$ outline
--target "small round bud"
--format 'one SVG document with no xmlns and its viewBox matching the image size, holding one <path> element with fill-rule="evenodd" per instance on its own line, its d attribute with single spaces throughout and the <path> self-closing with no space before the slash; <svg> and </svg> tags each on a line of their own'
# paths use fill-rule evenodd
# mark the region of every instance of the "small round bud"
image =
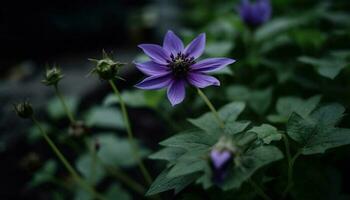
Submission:
<svg viewBox="0 0 350 200">
<path fill-rule="evenodd" d="M 44 78 L 41 82 L 48 86 L 55 85 L 57 85 L 59 81 L 63 78 L 63 75 L 60 69 L 55 66 L 51 68 L 48 68 L 46 71 L 46 73 Z"/>
<path fill-rule="evenodd" d="M 107 54 L 103 50 L 103 59 L 99 60 L 94 59 L 90 59 L 90 61 L 92 61 L 96 63 L 96 66 L 92 69 L 91 73 L 97 74 L 98 75 L 100 79 L 109 81 L 107 80 L 121 79 L 118 75 L 119 69 L 126 63 L 115 62 L 110 58 L 109 58 Z"/>
<path fill-rule="evenodd" d="M 30 103 L 26 101 L 23 101 L 25 102 L 19 103 L 14 105 L 14 109 L 17 115 L 22 118 L 28 118 L 32 117 L 32 116 L 34 112 L 32 107 Z"/>
<path fill-rule="evenodd" d="M 90 130 L 85 124 L 83 121 L 78 121 L 73 123 L 69 126 L 69 127 L 68 131 L 69 135 L 77 137 L 79 137 L 89 132 Z"/>
</svg>

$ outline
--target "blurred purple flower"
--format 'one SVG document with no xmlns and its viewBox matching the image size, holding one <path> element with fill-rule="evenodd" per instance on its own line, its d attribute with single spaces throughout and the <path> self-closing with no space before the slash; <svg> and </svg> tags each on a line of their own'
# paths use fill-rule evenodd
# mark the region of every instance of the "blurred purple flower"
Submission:
<svg viewBox="0 0 350 200">
<path fill-rule="evenodd" d="M 169 100 L 173 106 L 182 102 L 185 97 L 185 86 L 188 84 L 198 88 L 204 88 L 211 85 L 219 86 L 221 82 L 212 76 L 206 74 L 206 73 L 215 71 L 223 68 L 226 66 L 235 62 L 235 60 L 227 58 L 211 58 L 202 60 L 197 62 L 196 59 L 201 56 L 205 48 L 205 34 L 203 33 L 194 39 L 191 43 L 184 47 L 183 43 L 172 31 L 168 31 L 164 39 L 163 46 L 152 44 L 142 44 L 138 45 L 151 60 L 143 63 L 135 63 L 138 69 L 146 75 L 148 75 L 148 77 L 136 85 L 137 88 L 144 89 L 156 89 L 167 88 L 167 95 Z"/>
<path fill-rule="evenodd" d="M 231 151 L 227 150 L 223 150 L 213 149 L 210 153 L 210 158 L 212 166 L 213 172 L 213 176 L 214 182 L 219 184 L 222 183 L 227 175 L 228 171 L 229 163 L 230 165 L 232 158 L 233 160 L 233 155 Z"/>
<path fill-rule="evenodd" d="M 259 26 L 261 25 L 270 19 L 272 10 L 271 5 L 269 0 L 255 0 L 255 2 L 251 2 L 251 0 L 242 0 L 241 4 L 238 8 L 238 10 L 242 20 L 249 26 L 254 28 Z"/>
</svg>

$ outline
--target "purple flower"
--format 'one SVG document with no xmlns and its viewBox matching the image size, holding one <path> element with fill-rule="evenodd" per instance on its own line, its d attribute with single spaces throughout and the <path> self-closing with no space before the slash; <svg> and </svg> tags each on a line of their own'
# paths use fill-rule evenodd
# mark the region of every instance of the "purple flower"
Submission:
<svg viewBox="0 0 350 200">
<path fill-rule="evenodd" d="M 206 74 L 206 73 L 216 71 L 236 61 L 228 58 L 212 58 L 196 61 L 197 58 L 201 56 L 205 48 L 205 34 L 203 33 L 198 36 L 189 44 L 185 47 L 181 40 L 171 31 L 168 31 L 164 39 L 163 46 L 161 46 L 154 44 L 143 44 L 138 45 L 151 60 L 143 63 L 135 63 L 138 69 L 148 77 L 136 85 L 137 88 L 150 90 L 155 89 L 167 88 L 167 95 L 169 100 L 173 106 L 182 102 L 185 97 L 185 88 L 187 84 L 191 85 L 198 88 L 204 88 L 211 85 L 219 86 L 221 82 L 212 76 Z"/>
<path fill-rule="evenodd" d="M 233 155 L 231 151 L 227 150 L 224 149 L 224 150 L 213 149 L 210 153 L 210 158 L 212 166 L 213 172 L 213 178 L 214 182 L 219 184 L 222 183 L 227 175 L 229 166 L 233 157 Z"/>
<path fill-rule="evenodd" d="M 243 0 L 241 4 L 238 9 L 240 15 L 242 20 L 249 26 L 254 28 L 259 26 L 264 23 L 268 20 L 270 19 L 272 10 L 271 5 L 269 0 L 257 0 L 253 3 L 248 0 Z"/>
</svg>

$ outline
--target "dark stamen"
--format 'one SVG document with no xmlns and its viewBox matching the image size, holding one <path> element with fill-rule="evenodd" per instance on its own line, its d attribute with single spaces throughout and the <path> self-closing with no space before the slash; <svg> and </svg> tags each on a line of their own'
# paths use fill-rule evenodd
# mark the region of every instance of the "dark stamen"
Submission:
<svg viewBox="0 0 350 200">
<path fill-rule="evenodd" d="M 168 66 L 170 67 L 175 77 L 184 77 L 187 73 L 189 70 L 191 65 L 195 64 L 194 58 L 193 57 L 189 57 L 181 53 L 177 53 L 176 57 L 172 54 L 170 55 L 171 61 L 170 61 Z"/>
</svg>

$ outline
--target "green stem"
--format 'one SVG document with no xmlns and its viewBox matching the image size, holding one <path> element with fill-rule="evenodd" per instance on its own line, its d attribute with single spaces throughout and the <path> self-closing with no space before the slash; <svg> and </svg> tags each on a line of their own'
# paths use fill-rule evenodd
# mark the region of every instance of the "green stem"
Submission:
<svg viewBox="0 0 350 200">
<path fill-rule="evenodd" d="M 69 109 L 66 103 L 64 98 L 59 89 L 57 84 L 55 85 L 54 86 L 56 95 L 57 95 L 67 115 L 71 123 L 75 123 L 75 119 L 72 113 Z"/>
<path fill-rule="evenodd" d="M 90 153 L 91 159 L 91 167 L 90 171 L 91 179 L 90 181 L 93 183 L 94 183 L 96 174 L 96 170 L 97 154 L 96 149 L 95 149 L 93 144 L 87 139 L 85 139 L 85 142 L 86 146 L 88 149 Z"/>
<path fill-rule="evenodd" d="M 265 200 L 273 200 L 268 196 L 266 195 L 264 191 L 260 188 L 258 184 L 257 184 L 251 179 L 248 180 L 249 182 L 256 192 L 258 194 Z"/>
<path fill-rule="evenodd" d="M 38 127 L 44 138 L 51 148 L 56 155 L 65 167 L 67 170 L 73 177 L 77 182 L 78 183 L 90 193 L 97 199 L 101 200 L 105 200 L 105 199 L 102 195 L 95 191 L 93 187 L 92 187 L 84 180 L 79 175 L 68 161 L 60 151 L 54 143 L 46 133 L 34 116 L 33 115 L 32 120 L 37 127 Z"/>
<path fill-rule="evenodd" d="M 207 105 L 213 114 L 217 121 L 220 127 L 220 128 L 224 129 L 224 124 L 218 113 L 215 108 L 210 101 L 206 95 L 198 88 L 197 89 L 198 93 Z"/>
<path fill-rule="evenodd" d="M 123 116 L 127 131 L 129 142 L 132 148 L 133 155 L 136 160 L 141 171 L 146 181 L 149 185 L 152 183 L 152 179 L 144 164 L 143 163 L 141 158 L 139 152 L 138 146 L 135 144 L 132 131 L 131 128 L 128 115 L 125 104 L 123 100 L 121 95 L 116 86 L 112 80 L 109 81 L 109 82 L 114 92 L 118 98 L 122 111 Z"/>
<path fill-rule="evenodd" d="M 288 164 L 288 174 L 287 185 L 284 191 L 283 192 L 283 200 L 286 197 L 290 190 L 293 186 L 294 185 L 293 180 L 293 168 L 296 160 L 301 154 L 301 150 L 299 150 L 290 160 L 290 162 Z"/>
</svg>

